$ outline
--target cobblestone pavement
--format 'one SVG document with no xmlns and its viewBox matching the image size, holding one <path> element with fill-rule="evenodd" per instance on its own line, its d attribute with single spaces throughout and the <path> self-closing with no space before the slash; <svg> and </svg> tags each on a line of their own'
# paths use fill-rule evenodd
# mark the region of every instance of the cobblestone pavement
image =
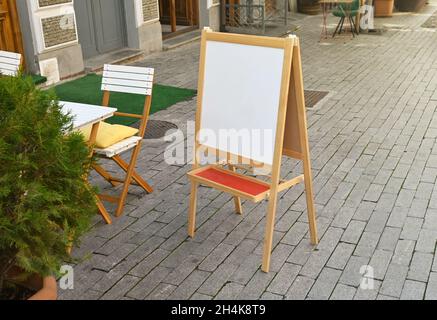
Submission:
<svg viewBox="0 0 437 320">
<path fill-rule="evenodd" d="M 306 17 L 296 22 L 300 24 L 305 83 L 307 89 L 326 90 L 331 93 L 325 101 L 308 112 L 310 141 L 314 175 L 315 198 L 321 243 L 315 248 L 309 244 L 305 202 L 302 185 L 281 194 L 276 221 L 271 273 L 267 274 L 260 271 L 266 203 L 256 205 L 245 201 L 243 217 L 235 214 L 231 197 L 206 188 L 200 188 L 198 232 L 195 239 L 188 239 L 186 230 L 188 199 L 190 188 L 185 175 L 190 165 L 169 165 L 164 162 L 164 152 L 169 143 L 162 140 L 146 141 L 137 167 L 156 189 L 152 195 L 145 195 L 138 189 L 132 188 L 124 216 L 106 227 L 97 216 L 95 227 L 74 252 L 75 256 L 91 255 L 75 267 L 75 290 L 61 292 L 61 299 L 421 299 L 437 299 L 437 259 L 435 255 L 437 236 L 437 112 L 437 35 L 434 29 L 424 29 L 419 27 L 437 8 L 429 4 L 420 14 L 401 14 L 377 21 L 378 26 L 385 25 L 387 31 L 379 35 L 361 35 L 353 41 L 346 35 L 319 43 L 321 17 Z M 174 50 L 150 56 L 140 64 L 156 67 L 159 83 L 195 88 L 197 81 L 198 42 Z M 151 117 L 174 122 L 186 131 L 186 121 L 194 119 L 195 101 L 182 102 Z M 366 265 L 373 267 L 374 289 L 359 288 L 362 277 L 359 270 Z M 283 166 L 283 175 L 291 176 L 301 172 L 300 164 L 286 159 Z M 93 183 L 110 190 L 104 182 L 93 176 Z"/>
</svg>

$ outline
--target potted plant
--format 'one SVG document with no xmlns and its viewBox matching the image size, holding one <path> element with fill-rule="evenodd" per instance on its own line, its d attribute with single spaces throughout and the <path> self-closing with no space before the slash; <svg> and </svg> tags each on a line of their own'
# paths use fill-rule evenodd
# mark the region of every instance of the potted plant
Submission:
<svg viewBox="0 0 437 320">
<path fill-rule="evenodd" d="M 312 15 L 316 15 L 320 13 L 321 5 L 320 7 L 319 0 L 298 0 L 298 11 L 305 14 Z"/>
<path fill-rule="evenodd" d="M 84 178 L 92 161 L 89 156 L 89 148 L 80 134 L 72 132 L 71 117 L 62 113 L 53 93 L 37 89 L 30 78 L 20 77 L 0 77 L 0 271 L 0 299 L 56 299 L 56 281 L 61 265 L 70 260 L 67 248 L 77 243 L 80 236 L 89 229 L 91 218 L 96 213 L 95 191 L 90 188 Z"/>
<path fill-rule="evenodd" d="M 374 0 L 375 12 L 375 16 L 378 17 L 391 17 L 393 13 L 394 4 L 394 0 Z"/>
<path fill-rule="evenodd" d="M 395 6 L 399 11 L 404 12 L 414 12 L 419 11 L 422 7 L 426 5 L 427 1 L 428 0 L 395 0 Z"/>
</svg>

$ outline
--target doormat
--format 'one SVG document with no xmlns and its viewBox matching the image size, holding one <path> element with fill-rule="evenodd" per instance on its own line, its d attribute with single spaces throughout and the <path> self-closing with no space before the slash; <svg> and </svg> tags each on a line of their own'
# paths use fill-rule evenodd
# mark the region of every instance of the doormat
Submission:
<svg viewBox="0 0 437 320">
<path fill-rule="evenodd" d="M 329 94 L 330 93 L 325 91 L 305 90 L 305 97 L 306 107 L 308 108 L 312 108 Z"/>
<path fill-rule="evenodd" d="M 423 24 L 422 25 L 423 28 L 437 28 L 437 11 Z"/>
<path fill-rule="evenodd" d="M 173 129 L 177 130 L 178 128 L 176 124 L 170 122 L 157 120 L 149 120 L 147 124 L 146 133 L 145 131 L 144 139 L 149 140 L 162 138 L 166 136 L 168 131 L 172 129 Z M 140 124 L 140 122 L 136 122 L 136 123 L 132 125 L 132 127 L 139 128 Z"/>
</svg>

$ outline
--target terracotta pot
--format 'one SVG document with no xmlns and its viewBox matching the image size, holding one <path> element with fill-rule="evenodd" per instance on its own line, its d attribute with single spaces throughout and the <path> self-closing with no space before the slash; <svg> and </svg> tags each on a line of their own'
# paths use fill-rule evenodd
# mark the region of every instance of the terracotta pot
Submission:
<svg viewBox="0 0 437 320">
<path fill-rule="evenodd" d="M 375 11 L 375 16 L 378 17 L 391 17 L 393 13 L 394 4 L 394 0 L 376 0 L 374 1 Z"/>
<path fill-rule="evenodd" d="M 414 12 L 418 11 L 423 8 L 426 4 L 428 0 L 395 0 L 395 6 L 399 11 L 404 12 L 409 12 L 414 11 Z"/>
<path fill-rule="evenodd" d="M 46 300 L 48 301 L 53 300 L 57 300 L 57 283 L 55 277 L 50 276 L 43 278 L 38 275 L 33 275 L 23 282 L 19 281 L 15 282 L 15 283 L 32 291 L 37 292 L 27 300 L 32 300 L 41 301 Z M 8 274 L 9 279 L 16 279 L 21 273 L 22 275 L 22 270 L 18 268 L 13 268 Z"/>
<path fill-rule="evenodd" d="M 307 0 L 298 0 L 298 10 L 301 14 L 302 13 L 310 15 L 316 15 L 320 13 L 321 8 L 319 3 L 317 2 L 319 1 Z"/>
<path fill-rule="evenodd" d="M 40 279 L 42 278 L 38 276 L 37 275 L 36 280 L 39 284 L 39 291 L 29 298 L 28 300 L 41 301 L 45 300 L 43 301 L 57 300 L 57 283 L 55 278 L 53 277 L 45 277 L 44 279 Z"/>
</svg>

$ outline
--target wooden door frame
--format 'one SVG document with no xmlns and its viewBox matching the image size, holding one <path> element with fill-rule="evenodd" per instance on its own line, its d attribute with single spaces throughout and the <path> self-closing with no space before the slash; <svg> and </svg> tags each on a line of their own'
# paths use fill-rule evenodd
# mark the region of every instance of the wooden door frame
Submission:
<svg viewBox="0 0 437 320">
<path fill-rule="evenodd" d="M 16 53 L 22 54 L 22 66 L 24 66 L 24 49 L 21 29 L 20 25 L 18 12 L 15 0 L 4 0 L 7 4 L 8 10 L 10 11 L 0 12 L 5 15 L 5 19 L 3 21 L 7 22 L 9 17 L 10 24 L 12 28 L 11 32 L 12 36 L 12 39 Z"/>
<path fill-rule="evenodd" d="M 189 17 L 190 27 L 184 28 L 184 30 L 177 31 L 176 2 L 176 0 L 169 0 L 170 8 L 169 7 L 170 13 L 170 19 L 171 33 L 164 36 L 163 39 L 167 39 L 181 34 L 187 32 L 197 29 L 199 25 L 199 0 L 187 0 L 187 9 L 189 13 Z M 160 15 L 161 17 L 163 9 L 162 4 L 160 0 L 159 5 Z"/>
</svg>

